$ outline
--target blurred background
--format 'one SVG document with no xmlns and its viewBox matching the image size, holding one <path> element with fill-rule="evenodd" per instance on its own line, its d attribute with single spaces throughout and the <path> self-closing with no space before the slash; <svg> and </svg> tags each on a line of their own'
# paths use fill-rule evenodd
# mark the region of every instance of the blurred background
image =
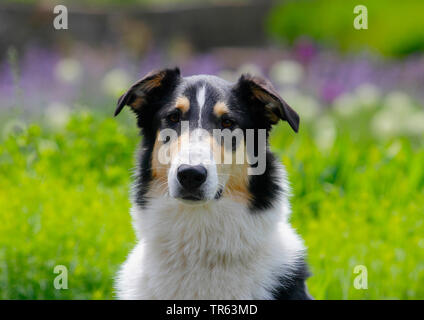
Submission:
<svg viewBox="0 0 424 320">
<path fill-rule="evenodd" d="M 135 149 L 140 140 L 132 113 L 124 112 L 116 119 L 112 117 L 117 99 L 132 83 L 153 69 L 178 65 L 184 76 L 201 73 L 214 74 L 234 82 L 244 72 L 268 77 L 286 101 L 299 113 L 301 121 L 300 133 L 294 134 L 283 122 L 275 128 L 271 137 L 273 149 L 287 167 L 293 190 L 291 222 L 305 240 L 313 276 L 308 281 L 309 291 L 316 299 L 424 299 L 424 33 L 424 2 L 419 0 L 367 0 L 368 30 L 356 30 L 353 26 L 355 6 L 362 3 L 351 0 L 279 1 L 109 0 L 67 1 L 4 0 L 0 5 L 0 299 L 113 299 L 113 277 L 135 242 L 130 220 L 128 199 Z M 53 8 L 57 3 L 68 7 L 68 30 L 55 30 Z M 56 290 L 53 285 L 57 264 L 68 267 L 68 290 Z M 368 289 L 356 289 L 354 267 L 364 265 L 368 273 Z"/>
</svg>

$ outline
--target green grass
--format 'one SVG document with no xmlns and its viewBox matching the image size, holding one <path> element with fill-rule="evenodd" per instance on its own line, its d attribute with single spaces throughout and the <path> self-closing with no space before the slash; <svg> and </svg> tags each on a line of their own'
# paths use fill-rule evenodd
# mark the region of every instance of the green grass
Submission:
<svg viewBox="0 0 424 320">
<path fill-rule="evenodd" d="M 84 111 L 75 113 L 65 128 L 53 129 L 40 120 L 16 130 L 6 129 L 7 124 L 1 126 L 0 162 L 0 299 L 98 299 L 113 298 L 113 276 L 136 241 L 131 226 L 128 195 L 134 151 L 139 139 L 134 121 L 128 111 L 118 119 Z M 304 239 L 308 249 L 308 258 L 313 275 L 308 281 L 309 290 L 316 299 L 424 299 L 424 293 L 424 158 L 423 139 L 400 137 L 377 141 L 367 129 L 368 119 L 346 121 L 331 115 L 337 124 L 337 135 L 333 145 L 326 149 L 318 148 L 317 139 L 318 133 L 313 123 L 303 123 L 299 135 L 292 134 L 286 124 L 280 124 L 273 133 L 272 145 L 287 167 L 293 190 L 292 206 L 293 210 L 292 223 Z M 53 271 L 55 265 L 66 265 L 69 270 L 69 290 L 56 290 L 52 284 L 56 275 Z M 353 285 L 354 275 L 353 270 L 356 265 L 365 265 L 368 270 L 368 290 L 356 290 Z"/>
</svg>

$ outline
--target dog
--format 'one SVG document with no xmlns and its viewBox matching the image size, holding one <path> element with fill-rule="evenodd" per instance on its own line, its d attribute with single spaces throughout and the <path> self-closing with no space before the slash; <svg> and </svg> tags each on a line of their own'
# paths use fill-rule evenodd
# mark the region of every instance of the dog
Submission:
<svg viewBox="0 0 424 320">
<path fill-rule="evenodd" d="M 296 133 L 299 126 L 299 116 L 280 96 L 269 81 L 261 77 L 244 74 L 234 84 L 212 75 L 181 76 L 179 68 L 151 72 L 131 86 L 118 100 L 115 117 L 127 104 L 135 114 L 142 138 L 133 185 L 131 214 L 138 241 L 117 274 L 115 286 L 118 299 L 311 299 L 305 283 L 309 275 L 303 242 L 289 224 L 289 188 L 284 167 L 273 155 L 268 146 L 268 135 L 272 126 L 280 120 L 285 120 Z M 235 154 L 247 145 L 247 137 L 237 140 L 232 137 L 229 144 L 221 145 L 222 137 L 207 136 L 215 130 L 226 130 L 231 133 L 238 132 L 247 135 L 250 129 L 255 143 L 260 140 L 259 133 L 264 133 L 263 146 L 254 146 L 253 155 L 263 151 L 265 160 L 262 172 L 251 172 L 256 165 L 245 161 L 234 163 L 222 163 L 222 155 L 235 159 Z M 244 149 L 244 160 L 250 154 Z M 162 132 L 170 132 L 165 138 Z"/>
</svg>

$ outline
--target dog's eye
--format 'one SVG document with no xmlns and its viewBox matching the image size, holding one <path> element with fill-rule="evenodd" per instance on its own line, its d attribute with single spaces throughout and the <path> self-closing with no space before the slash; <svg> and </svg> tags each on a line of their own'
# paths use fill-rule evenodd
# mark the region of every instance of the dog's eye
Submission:
<svg viewBox="0 0 424 320">
<path fill-rule="evenodd" d="M 223 128 L 229 128 L 233 127 L 235 123 L 230 119 L 226 118 L 222 118 L 224 119 L 221 119 L 221 124 Z"/>
<path fill-rule="evenodd" d="M 180 121 L 181 115 L 179 111 L 174 112 L 167 116 L 167 118 L 170 122 L 177 123 Z"/>
</svg>

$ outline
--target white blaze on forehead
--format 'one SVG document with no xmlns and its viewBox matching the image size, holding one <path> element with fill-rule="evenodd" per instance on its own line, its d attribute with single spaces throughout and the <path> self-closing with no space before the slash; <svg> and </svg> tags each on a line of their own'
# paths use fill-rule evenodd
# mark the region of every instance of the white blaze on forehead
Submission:
<svg viewBox="0 0 424 320">
<path fill-rule="evenodd" d="M 199 109 L 199 116 L 198 125 L 201 129 L 201 121 L 202 109 L 204 106 L 206 98 L 206 87 L 204 84 L 197 92 L 196 97 Z"/>
</svg>

